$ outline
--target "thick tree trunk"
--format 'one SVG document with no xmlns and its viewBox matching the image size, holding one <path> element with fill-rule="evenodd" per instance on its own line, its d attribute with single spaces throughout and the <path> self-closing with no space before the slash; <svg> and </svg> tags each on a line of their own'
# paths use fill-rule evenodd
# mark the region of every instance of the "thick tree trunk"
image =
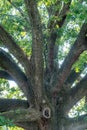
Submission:
<svg viewBox="0 0 87 130">
<path fill-rule="evenodd" d="M 51 123 L 47 121 L 46 123 L 46 121 L 42 123 L 39 130 L 52 130 L 51 125 Z M 44 123 L 45 123 L 45 124 L 44 125 Z"/>
<path fill-rule="evenodd" d="M 65 130 L 61 128 L 63 128 L 63 126 L 61 122 L 57 122 L 57 120 L 55 123 L 56 118 L 56 116 L 53 122 L 53 118 L 51 121 L 46 121 L 45 124 L 42 125 L 42 128 L 41 126 L 39 130 Z M 57 123 L 58 123 L 58 124 L 57 125 Z"/>
</svg>

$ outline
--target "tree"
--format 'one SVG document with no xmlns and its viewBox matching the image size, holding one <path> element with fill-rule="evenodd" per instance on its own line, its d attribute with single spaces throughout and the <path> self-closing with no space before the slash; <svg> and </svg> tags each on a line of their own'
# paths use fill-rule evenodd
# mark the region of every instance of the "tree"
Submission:
<svg viewBox="0 0 87 130">
<path fill-rule="evenodd" d="M 79 130 L 84 130 L 87 128 L 87 124 L 86 120 L 87 114 L 81 115 L 79 117 L 69 118 L 68 114 L 71 108 L 81 99 L 87 95 L 87 75 L 86 71 L 87 63 L 87 15 L 87 1 L 85 0 L 74 1 L 70 0 L 51 0 L 53 1 L 45 0 L 17 0 L 19 1 L 12 0 L 0 1 L 1 5 L 0 24 L 0 78 L 11 80 L 15 81 L 24 94 L 27 100 L 17 99 L 0 99 L 0 116 L 4 116 L 5 118 L 15 122 L 13 123 L 27 130 Z"/>
</svg>

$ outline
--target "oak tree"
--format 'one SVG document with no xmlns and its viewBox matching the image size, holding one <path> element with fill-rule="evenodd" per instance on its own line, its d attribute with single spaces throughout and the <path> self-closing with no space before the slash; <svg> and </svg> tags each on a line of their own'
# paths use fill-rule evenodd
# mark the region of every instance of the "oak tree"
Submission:
<svg viewBox="0 0 87 130">
<path fill-rule="evenodd" d="M 86 105 L 87 85 L 87 24 L 87 0 L 25 0 L 12 0 L 2 1 L 0 0 L 1 5 L 0 6 L 0 78 L 3 79 L 15 81 L 20 89 L 24 94 L 27 100 L 19 99 L 6 99 L 0 98 L 0 116 L 4 116 L 6 119 L 13 120 L 14 124 L 23 128 L 26 130 L 85 130 L 87 127 L 86 116 L 87 118 L 87 114 L 85 111 L 84 115 L 79 115 L 78 118 L 74 117 L 70 118 L 68 113 L 76 103 L 84 97 L 85 99 L 85 103 Z"/>
</svg>

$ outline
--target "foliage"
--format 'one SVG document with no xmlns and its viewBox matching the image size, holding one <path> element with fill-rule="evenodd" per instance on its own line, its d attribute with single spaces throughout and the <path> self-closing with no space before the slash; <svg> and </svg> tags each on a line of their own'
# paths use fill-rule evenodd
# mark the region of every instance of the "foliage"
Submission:
<svg viewBox="0 0 87 130">
<path fill-rule="evenodd" d="M 17 85 L 15 84 L 13 83 L 15 82 L 10 81 L 9 83 L 8 81 L 4 79 L 0 79 L 0 97 L 3 98 L 10 98 L 8 99 L 14 98 L 18 98 L 19 99 L 24 98 L 25 99 L 24 95 Z"/>
<path fill-rule="evenodd" d="M 4 116 L 0 116 L 0 126 L 5 126 L 3 125 L 8 126 L 14 126 L 13 121 L 10 120 L 5 118 Z"/>
<path fill-rule="evenodd" d="M 23 12 L 25 7 L 24 6 L 23 4 L 22 6 L 22 2 L 21 0 L 17 2 L 12 1 L 12 5 L 7 1 L 1 2 L 1 11 L 0 16 L 1 20 L 0 23 L 3 25 L 5 25 L 5 27 L 15 38 L 18 43 L 23 49 L 23 50 L 29 54 L 30 56 L 31 50 L 31 46 L 30 48 L 31 43 L 31 41 L 30 44 L 26 44 L 29 43 L 28 41 L 29 38 L 29 42 L 31 40 L 31 36 L 29 36 L 29 33 L 27 36 L 26 32 L 26 28 L 27 30 L 29 25 L 28 25 L 25 20 L 26 18 L 24 17 L 22 17 L 20 11 L 18 9 L 20 5 L 20 8 L 22 8 Z M 26 16 L 27 18 L 27 15 L 26 12 L 24 12 L 22 13 L 26 14 Z"/>
<path fill-rule="evenodd" d="M 0 126 L 0 130 L 6 130 L 8 128 L 5 126 Z"/>
<path fill-rule="evenodd" d="M 22 128 L 18 127 L 14 126 L 16 127 L 9 127 L 9 130 L 24 130 Z"/>
<path fill-rule="evenodd" d="M 76 72 L 78 73 L 79 71 L 83 70 L 86 65 L 87 61 L 87 52 L 85 51 L 84 53 L 80 55 L 79 60 L 75 63 L 74 67 Z"/>
<path fill-rule="evenodd" d="M 14 127 L 1 126 L 0 125 L 0 130 L 24 130 L 22 128 L 14 126 Z"/>
<path fill-rule="evenodd" d="M 81 115 L 85 114 L 85 113 L 87 110 L 85 102 L 85 97 L 78 102 L 77 103 L 74 107 L 70 110 L 69 115 L 72 119 L 72 117 L 77 117 L 78 119 L 79 115 Z"/>
</svg>

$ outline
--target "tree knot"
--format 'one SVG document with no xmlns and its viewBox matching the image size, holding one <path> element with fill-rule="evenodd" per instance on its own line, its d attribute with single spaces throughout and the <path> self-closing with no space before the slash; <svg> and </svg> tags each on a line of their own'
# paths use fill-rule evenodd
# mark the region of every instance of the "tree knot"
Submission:
<svg viewBox="0 0 87 130">
<path fill-rule="evenodd" d="M 44 107 L 42 112 L 44 113 L 42 113 L 44 118 L 48 119 L 51 118 L 51 109 L 48 107 Z"/>
</svg>

